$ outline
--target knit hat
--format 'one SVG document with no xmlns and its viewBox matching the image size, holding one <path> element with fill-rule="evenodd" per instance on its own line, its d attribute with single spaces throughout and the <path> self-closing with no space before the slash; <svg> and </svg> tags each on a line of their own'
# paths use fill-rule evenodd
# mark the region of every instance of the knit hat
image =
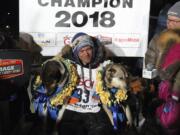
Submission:
<svg viewBox="0 0 180 135">
<path fill-rule="evenodd" d="M 71 43 L 72 41 L 73 53 L 77 54 L 76 53 L 78 54 L 80 49 L 86 46 L 90 46 L 93 47 L 94 45 L 94 44 L 91 37 L 85 33 L 80 33 L 82 32 L 78 33 L 73 37 Z"/>
<path fill-rule="evenodd" d="M 75 60 L 75 61 L 79 63 L 79 59 L 78 54 L 80 50 L 81 49 L 86 46 L 92 46 L 90 47 L 94 48 L 94 43 L 91 36 L 90 36 L 85 33 L 79 32 L 81 33 L 78 33 L 75 35 L 74 36 L 72 39 L 71 44 L 72 42 L 72 50 Z"/>
<path fill-rule="evenodd" d="M 168 11 L 167 15 L 175 16 L 176 17 L 180 18 L 180 1 L 178 2 L 176 2 Z"/>
</svg>

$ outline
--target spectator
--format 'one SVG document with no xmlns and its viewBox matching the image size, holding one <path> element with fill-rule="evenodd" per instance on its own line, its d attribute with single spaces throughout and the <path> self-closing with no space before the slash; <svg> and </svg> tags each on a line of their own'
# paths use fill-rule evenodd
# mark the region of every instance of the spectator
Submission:
<svg viewBox="0 0 180 135">
<path fill-rule="evenodd" d="M 179 135 L 180 131 L 179 132 L 180 106 L 179 102 L 180 96 L 180 85 L 179 80 L 180 76 L 180 60 L 179 51 L 180 47 L 179 42 L 180 44 L 180 1 L 176 2 L 172 7 L 171 6 L 167 13 L 168 16 L 167 21 L 167 29 L 166 29 L 160 33 L 155 35 L 153 39 L 151 41 L 147 50 L 145 60 L 145 65 L 147 66 L 148 64 L 153 65 L 153 67 L 158 69 L 159 73 L 160 83 L 158 89 L 158 98 L 163 101 L 162 105 L 158 106 L 156 110 L 156 115 L 163 127 L 166 128 L 168 134 L 171 135 Z"/>
<path fill-rule="evenodd" d="M 180 2 L 176 2 L 168 11 L 167 16 L 168 14 L 167 21 L 167 29 L 171 29 L 180 28 Z M 155 34 L 153 38 L 151 40 L 148 47 L 147 51 L 145 55 L 145 65 L 147 68 L 147 64 L 152 64 L 155 68 L 155 63 L 158 53 L 159 53 L 157 47 L 157 41 L 159 37 L 159 34 Z"/>
<path fill-rule="evenodd" d="M 1 60 L 0 69 L 1 67 L 0 76 L 0 134 L 7 135 L 9 135 L 14 128 L 16 123 L 17 123 L 22 115 L 26 113 L 29 113 L 29 108 L 27 107 L 29 104 L 29 100 L 26 89 L 28 85 L 30 74 L 30 60 L 29 53 L 25 51 L 24 51 L 17 47 L 17 43 L 14 39 L 3 33 L 0 33 L 0 56 Z"/>
<path fill-rule="evenodd" d="M 160 12 L 158 16 L 157 22 L 157 26 L 155 30 L 155 33 L 159 33 L 163 31 L 163 30 L 167 28 L 167 24 L 166 26 L 167 22 L 166 24 L 167 20 L 167 16 L 168 18 L 167 13 L 169 9 L 172 5 L 173 4 L 167 3 Z"/>
</svg>

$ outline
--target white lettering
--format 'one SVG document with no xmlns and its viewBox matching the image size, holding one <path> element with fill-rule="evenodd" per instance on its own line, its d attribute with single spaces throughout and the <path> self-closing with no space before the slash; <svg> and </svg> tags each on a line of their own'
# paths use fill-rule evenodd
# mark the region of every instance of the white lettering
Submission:
<svg viewBox="0 0 180 135">
<path fill-rule="evenodd" d="M 133 0 L 38 0 L 38 3 L 39 5 L 44 7 L 47 6 L 56 7 L 54 6 L 61 7 L 83 7 L 87 8 L 88 7 L 94 7 L 94 8 L 98 7 L 107 8 L 107 7 L 116 8 L 121 6 L 123 8 L 132 8 L 133 6 Z"/>
<path fill-rule="evenodd" d="M 14 66 L 9 66 L 5 67 L 0 67 L 0 72 L 7 71 L 14 70 Z"/>
</svg>

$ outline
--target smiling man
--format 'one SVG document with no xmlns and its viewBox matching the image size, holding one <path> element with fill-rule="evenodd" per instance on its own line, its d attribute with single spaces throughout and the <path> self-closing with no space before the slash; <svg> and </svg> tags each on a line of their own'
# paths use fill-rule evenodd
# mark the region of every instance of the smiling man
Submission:
<svg viewBox="0 0 180 135">
<path fill-rule="evenodd" d="M 78 54 L 79 58 L 84 65 L 89 64 L 91 62 L 92 56 L 92 47 L 90 46 L 86 46 L 80 50 Z"/>
<path fill-rule="evenodd" d="M 106 54 L 102 44 L 100 42 L 97 38 L 88 35 L 88 34 L 80 32 L 80 33 L 75 34 L 71 41 L 71 54 L 73 62 L 76 64 L 78 74 L 79 78 L 79 82 L 76 87 L 76 88 L 73 93 L 77 93 L 78 97 L 78 98 L 77 102 L 72 102 L 73 98 L 71 98 L 70 102 L 67 106 L 63 116 L 62 120 L 59 124 L 59 128 L 58 129 L 61 135 L 112 135 L 114 134 L 113 127 L 106 113 L 102 107 L 102 105 L 100 102 L 96 92 L 96 73 L 97 69 L 102 62 L 106 59 Z M 63 53 L 65 52 L 64 50 Z"/>
</svg>

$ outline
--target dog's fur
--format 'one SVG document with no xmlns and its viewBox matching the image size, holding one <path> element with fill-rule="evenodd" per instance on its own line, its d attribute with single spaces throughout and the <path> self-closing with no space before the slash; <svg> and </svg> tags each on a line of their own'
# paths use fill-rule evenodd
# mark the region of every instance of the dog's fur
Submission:
<svg viewBox="0 0 180 135">
<path fill-rule="evenodd" d="M 60 121 L 62 119 L 66 104 L 61 107 L 58 113 L 58 117 L 56 121 L 52 120 L 49 115 L 46 107 L 44 107 L 43 114 L 44 117 L 40 117 L 35 113 L 30 114 L 26 116 L 23 116 L 22 118 L 16 127 L 15 132 L 14 130 L 13 135 L 18 135 L 20 134 L 25 135 L 29 134 L 30 135 L 57 135 L 57 127 L 56 123 Z M 40 83 L 44 83 L 43 84 L 47 90 L 48 90 L 46 94 L 49 96 L 50 96 L 55 92 L 55 88 L 58 84 L 59 85 L 63 87 L 65 85 L 69 78 L 69 74 L 67 70 L 65 65 L 62 61 L 58 61 L 54 59 L 51 59 L 44 62 L 41 69 L 41 75 L 40 73 L 41 79 Z M 36 89 L 33 89 L 32 92 L 32 100 L 38 96 Z M 36 80 L 35 78 L 34 82 Z"/>
<path fill-rule="evenodd" d="M 59 60 L 53 59 L 51 59 L 45 62 L 44 63 L 42 67 L 41 78 L 42 78 L 42 82 L 45 86 L 46 88 L 50 90 L 51 91 L 47 91 L 47 94 L 50 95 L 54 92 L 55 91 L 53 91 L 56 86 L 64 87 L 68 81 L 69 79 L 69 71 L 68 73 L 67 68 L 65 64 L 63 64 L 63 62 Z M 62 106 L 59 112 L 58 116 L 57 121 L 60 121 L 62 119 L 66 104 L 64 105 Z M 66 103 L 66 101 L 64 102 Z"/>
<path fill-rule="evenodd" d="M 2 32 L 0 32 L 0 49 L 19 49 L 21 48 L 17 47 L 16 40 L 6 34 Z"/>
<path fill-rule="evenodd" d="M 27 50 L 30 54 L 32 58 L 32 64 L 36 64 L 37 65 L 42 63 L 42 57 L 43 57 L 41 53 L 42 49 L 40 45 L 39 45 L 35 42 L 33 37 L 31 37 L 33 36 L 27 33 L 21 32 L 19 36 L 19 39 L 16 45 L 18 47 L 24 50 Z"/>
<path fill-rule="evenodd" d="M 49 60 L 44 63 L 42 67 L 41 78 L 42 78 L 42 82 L 46 84 L 44 85 L 48 87 L 50 86 L 45 85 L 48 84 L 52 86 L 53 85 L 58 85 L 63 86 L 67 80 L 69 76 L 69 74 L 66 69 L 65 65 L 60 61 L 58 61 L 54 59 L 50 60 Z"/>
<path fill-rule="evenodd" d="M 125 68 L 126 67 L 118 63 L 112 63 L 107 65 L 106 65 L 104 73 L 104 78 L 105 84 L 106 86 L 104 87 L 111 88 L 117 88 L 125 90 L 127 90 L 127 83 L 128 77 L 128 73 Z M 127 122 L 128 125 L 132 125 L 132 118 L 130 109 L 128 105 L 124 106 L 125 105 L 122 105 L 128 121 Z M 111 121 L 111 123 L 113 123 L 112 120 L 113 122 L 112 118 L 113 119 L 110 111 L 107 111 L 107 110 L 106 106 L 103 106 L 109 117 Z"/>
<path fill-rule="evenodd" d="M 49 88 L 54 89 L 52 88 L 58 85 L 62 87 L 65 85 L 69 78 L 69 74 L 67 70 L 65 69 L 67 69 L 64 64 L 60 61 L 55 60 L 57 59 L 54 59 L 50 60 L 44 63 L 42 70 L 42 75 L 41 73 L 42 78 L 42 82 L 44 83 L 47 88 Z M 64 111 L 65 111 L 65 108 L 67 104 L 64 104 L 59 111 L 57 121 L 60 121 L 62 119 Z M 49 91 L 51 92 L 47 92 L 49 93 L 53 93 L 53 91 Z M 68 101 L 64 102 L 67 103 L 67 102 Z"/>
<path fill-rule="evenodd" d="M 127 89 L 127 80 L 128 74 L 126 70 L 121 64 L 115 63 L 114 64 L 110 64 L 105 67 L 104 79 L 106 83 L 106 86 L 109 88 L 115 87 L 116 88 Z"/>
</svg>

